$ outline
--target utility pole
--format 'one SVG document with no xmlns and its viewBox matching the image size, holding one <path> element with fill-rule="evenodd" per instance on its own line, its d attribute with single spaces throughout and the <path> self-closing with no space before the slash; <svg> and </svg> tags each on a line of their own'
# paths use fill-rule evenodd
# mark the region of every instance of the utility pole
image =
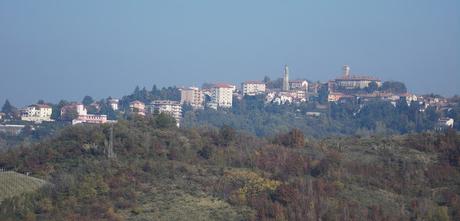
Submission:
<svg viewBox="0 0 460 221">
<path fill-rule="evenodd" d="M 113 159 L 117 157 L 116 156 L 113 150 L 113 125 L 112 123 L 110 127 L 109 142 L 107 152 L 107 156 L 109 159 Z"/>
</svg>

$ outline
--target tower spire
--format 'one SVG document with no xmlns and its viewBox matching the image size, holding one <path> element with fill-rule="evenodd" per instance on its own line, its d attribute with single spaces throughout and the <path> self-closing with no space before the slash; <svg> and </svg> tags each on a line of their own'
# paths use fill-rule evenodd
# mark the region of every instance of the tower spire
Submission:
<svg viewBox="0 0 460 221">
<path fill-rule="evenodd" d="M 350 74 L 350 67 L 348 65 L 344 65 L 343 68 L 343 77 L 348 78 L 349 78 Z"/>
<path fill-rule="evenodd" d="M 283 88 L 281 89 L 284 91 L 289 91 L 289 69 L 287 63 L 284 68 L 283 84 Z"/>
</svg>

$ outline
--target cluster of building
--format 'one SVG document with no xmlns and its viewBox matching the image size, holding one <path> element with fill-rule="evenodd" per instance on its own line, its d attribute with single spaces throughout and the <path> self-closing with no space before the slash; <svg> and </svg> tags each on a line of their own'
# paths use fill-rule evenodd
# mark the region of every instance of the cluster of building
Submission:
<svg viewBox="0 0 460 221">
<path fill-rule="evenodd" d="M 68 118 L 72 119 L 72 124 L 86 123 L 95 124 L 101 124 L 106 123 L 108 122 L 107 115 L 88 114 L 87 108 L 81 103 L 71 103 L 73 104 L 66 105 L 61 108 L 61 118 Z"/>
<path fill-rule="evenodd" d="M 185 88 L 181 89 L 181 104 L 188 103 L 194 108 L 202 108 L 205 106 L 215 109 L 220 108 L 232 108 L 233 98 L 240 99 L 245 96 L 264 96 L 267 103 L 279 104 L 309 102 L 318 99 L 320 88 L 327 88 L 327 102 L 344 102 L 348 100 L 359 100 L 364 102 L 374 100 L 383 100 L 391 102 L 395 107 L 397 102 L 403 99 L 410 105 L 416 101 L 421 107 L 420 111 L 424 111 L 428 107 L 436 107 L 436 109 L 441 111 L 450 107 L 446 99 L 418 96 L 414 94 L 408 93 L 397 94 L 378 90 L 369 91 L 365 90 L 373 85 L 376 89 L 382 87 L 382 81 L 377 77 L 362 75 L 352 75 L 348 65 L 344 65 L 341 76 L 326 83 L 314 82 L 310 82 L 304 79 L 296 80 L 289 80 L 289 68 L 286 64 L 284 68 L 282 83 L 281 88 L 268 88 L 266 83 L 261 81 L 246 81 L 242 83 L 239 91 L 234 85 L 228 84 L 215 84 L 213 87 L 200 89 L 196 87 Z M 453 119 L 447 118 L 439 119 L 439 124 L 444 124 L 449 127 L 453 126 Z M 319 112 L 309 112 L 308 116 L 318 116 Z"/>
<path fill-rule="evenodd" d="M 413 102 L 418 102 L 421 107 L 420 111 L 433 106 L 442 111 L 450 106 L 445 98 L 437 98 L 418 96 L 408 93 L 398 94 L 383 92 L 378 90 L 366 91 L 366 89 L 372 85 L 377 88 L 381 87 L 382 83 L 380 79 L 371 76 L 351 75 L 350 66 L 344 65 L 341 76 L 325 83 L 313 82 L 303 79 L 289 80 L 289 68 L 286 64 L 283 72 L 282 85 L 269 88 L 267 82 L 257 81 L 244 81 L 239 89 L 235 85 L 224 83 L 218 83 L 208 87 L 186 87 L 180 88 L 180 101 L 166 100 L 156 100 L 146 104 L 138 100 L 131 101 L 128 107 L 124 107 L 125 111 L 135 115 L 143 116 L 156 113 L 165 113 L 175 118 L 178 127 L 181 121 L 183 105 L 188 105 L 194 109 L 202 109 L 206 107 L 216 109 L 232 107 L 234 98 L 241 99 L 246 96 L 263 96 L 266 103 L 278 104 L 307 102 L 319 100 L 319 90 L 327 89 L 327 102 L 340 102 L 350 100 L 358 100 L 366 101 L 377 99 L 389 101 L 395 105 L 403 97 L 409 105 Z M 81 103 L 71 103 L 60 109 L 61 119 L 71 120 L 72 124 L 85 123 L 101 124 L 109 122 L 107 115 L 89 114 L 86 107 Z M 24 121 L 39 123 L 53 120 L 51 119 L 53 108 L 45 104 L 34 104 L 22 109 L 20 118 Z M 107 103 L 115 111 L 119 110 L 120 99 L 108 98 Z M 439 122 L 448 126 L 453 127 L 453 119 L 446 119 L 442 118 Z M 89 106 L 99 111 L 101 104 L 95 102 Z M 307 116 L 319 116 L 320 112 L 308 112 Z M 0 121 L 3 116 L 0 112 Z"/>
<path fill-rule="evenodd" d="M 54 121 L 51 119 L 52 111 L 52 107 L 48 105 L 44 104 L 34 104 L 22 109 L 21 112 L 21 120 L 26 121 L 30 121 L 38 123 L 40 123 L 44 121 Z"/>
<path fill-rule="evenodd" d="M 136 115 L 142 116 L 146 116 L 147 114 L 164 113 L 169 115 L 175 119 L 178 127 L 180 126 L 180 121 L 182 117 L 182 106 L 180 102 L 179 101 L 165 100 L 156 100 L 147 105 L 140 101 L 136 100 L 129 103 L 129 112 Z"/>
</svg>

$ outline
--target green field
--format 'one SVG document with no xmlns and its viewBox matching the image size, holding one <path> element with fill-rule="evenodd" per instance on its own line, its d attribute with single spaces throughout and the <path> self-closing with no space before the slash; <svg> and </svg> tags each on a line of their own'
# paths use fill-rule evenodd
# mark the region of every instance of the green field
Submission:
<svg viewBox="0 0 460 221">
<path fill-rule="evenodd" d="M 5 172 L 0 172 L 0 202 L 7 198 L 19 195 L 26 192 L 30 192 L 35 191 L 46 183 L 45 181 L 40 179 L 29 176 L 11 171 Z"/>
</svg>

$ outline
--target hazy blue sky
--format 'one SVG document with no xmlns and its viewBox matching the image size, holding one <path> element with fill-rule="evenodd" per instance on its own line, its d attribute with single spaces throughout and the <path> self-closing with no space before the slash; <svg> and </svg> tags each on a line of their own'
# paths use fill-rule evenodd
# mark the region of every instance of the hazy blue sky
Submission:
<svg viewBox="0 0 460 221">
<path fill-rule="evenodd" d="M 200 85 L 204 82 L 222 82 L 239 83 L 245 80 L 258 80 L 267 75 L 272 78 L 281 77 L 284 64 L 290 65 L 291 77 L 325 81 L 339 75 L 343 64 L 350 64 L 353 73 L 371 74 L 386 80 L 403 80 L 411 91 L 419 93 L 435 92 L 445 95 L 460 94 L 460 0 L 390 0 L 372 1 L 368 0 L 274 1 L 265 0 L 221 1 L 217 0 L 201 1 L 184 0 L 142 1 L 89 0 L 67 1 L 58 0 L 50 1 L 0 0 L 0 103 L 7 98 L 19 106 L 42 99 L 55 102 L 60 99 L 79 100 L 87 94 L 99 99 L 110 95 L 117 97 L 131 92 L 136 85 L 145 86 L 150 89 L 154 83 L 160 86 L 179 85 Z"/>
</svg>

